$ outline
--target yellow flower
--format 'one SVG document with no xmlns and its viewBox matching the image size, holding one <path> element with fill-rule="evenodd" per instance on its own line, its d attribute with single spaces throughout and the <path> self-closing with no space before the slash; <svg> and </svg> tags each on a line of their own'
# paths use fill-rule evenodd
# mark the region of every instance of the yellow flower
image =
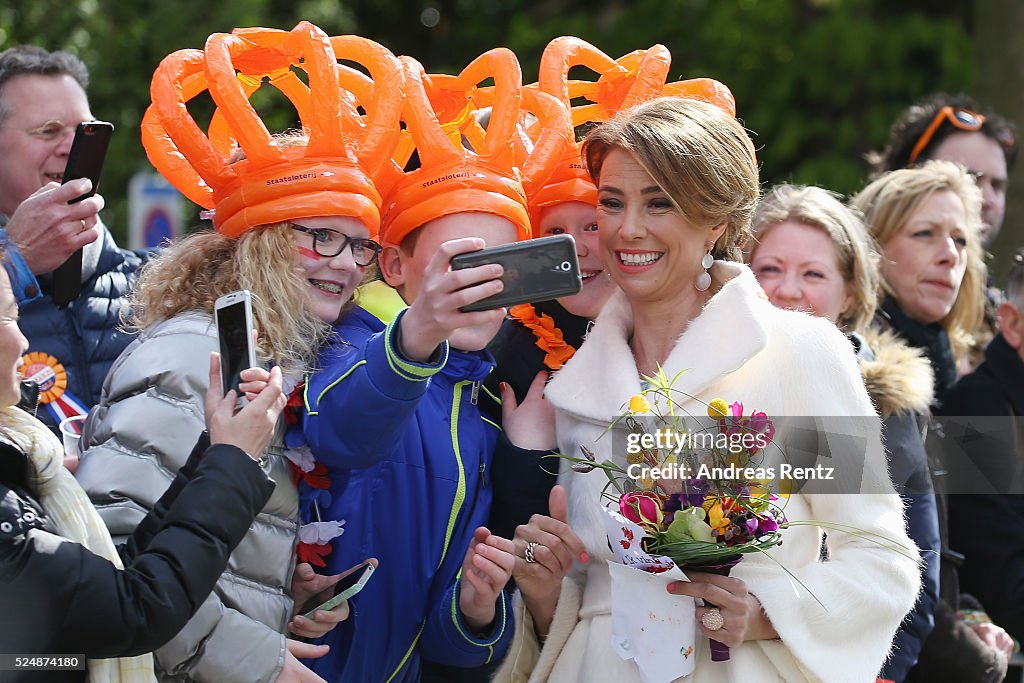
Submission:
<svg viewBox="0 0 1024 683">
<path fill-rule="evenodd" d="M 708 523 L 714 531 L 728 526 L 731 522 L 729 518 L 725 516 L 720 502 L 716 502 L 707 509 L 708 517 Z"/>
<path fill-rule="evenodd" d="M 654 489 L 656 482 L 654 478 L 647 476 L 648 477 L 643 477 L 637 480 L 637 487 L 643 490 L 650 491 Z"/>
<path fill-rule="evenodd" d="M 760 480 L 755 484 L 751 484 L 749 487 L 749 493 L 751 497 L 768 498 L 771 494 L 771 480 Z"/>
<path fill-rule="evenodd" d="M 708 416 L 717 419 L 727 416 L 729 407 L 725 400 L 721 398 L 715 398 L 710 403 L 707 410 Z"/>
<path fill-rule="evenodd" d="M 639 465 L 645 463 L 645 456 L 641 451 L 636 453 L 627 453 L 626 458 L 627 464 L 631 465 L 635 464 Z"/>
<path fill-rule="evenodd" d="M 643 394 L 639 394 L 632 396 L 629 402 L 629 408 L 632 413 L 637 414 L 649 412 L 651 407 L 649 402 Z"/>
<path fill-rule="evenodd" d="M 745 467 L 749 463 L 749 459 L 740 456 L 736 454 L 730 454 L 724 458 L 724 462 L 727 467 L 731 466 L 738 469 Z"/>
</svg>

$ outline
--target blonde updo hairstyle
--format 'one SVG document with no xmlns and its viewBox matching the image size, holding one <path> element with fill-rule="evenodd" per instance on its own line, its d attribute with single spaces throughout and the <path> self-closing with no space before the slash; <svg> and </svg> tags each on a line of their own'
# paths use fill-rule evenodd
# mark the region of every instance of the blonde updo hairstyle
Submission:
<svg viewBox="0 0 1024 683">
<path fill-rule="evenodd" d="M 837 326 L 847 333 L 866 329 L 876 309 L 880 278 L 878 252 L 858 212 L 844 205 L 836 194 L 820 187 L 784 184 L 772 188 L 761 200 L 752 219 L 753 238 L 748 249 L 748 262 L 752 262 L 761 239 L 777 225 L 791 221 L 819 229 L 827 235 L 835 246 L 839 269 L 853 303 L 839 315 Z"/>
<path fill-rule="evenodd" d="M 987 274 L 981 241 L 981 215 L 982 195 L 974 180 L 962 166 L 953 162 L 933 160 L 918 168 L 896 170 L 882 175 L 866 187 L 851 200 L 851 204 L 863 213 L 869 232 L 884 253 L 884 245 L 902 228 L 923 203 L 936 192 L 949 191 L 962 201 L 966 214 L 966 270 L 955 301 L 949 313 L 940 322 L 947 331 L 955 355 L 959 358 L 967 352 L 972 342 L 971 332 L 981 323 L 984 312 L 984 290 Z M 879 300 L 894 293 L 883 275 L 881 279 Z"/>
<path fill-rule="evenodd" d="M 667 195 L 686 220 L 700 227 L 713 227 L 725 223 L 726 227 L 711 250 L 716 259 L 742 261 L 742 247 L 750 235 L 750 221 L 759 197 L 759 177 L 754 147 L 746 131 L 735 118 L 716 106 L 702 101 L 677 97 L 662 97 L 631 108 L 593 129 L 584 141 L 582 152 L 584 161 L 593 180 L 599 186 L 603 162 L 613 149 L 621 149 L 629 153 L 644 168 Z"/>
</svg>

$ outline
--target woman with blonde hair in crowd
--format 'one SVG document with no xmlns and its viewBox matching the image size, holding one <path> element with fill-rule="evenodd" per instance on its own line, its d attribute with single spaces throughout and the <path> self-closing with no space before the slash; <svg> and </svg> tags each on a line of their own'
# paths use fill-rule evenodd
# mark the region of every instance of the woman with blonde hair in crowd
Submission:
<svg viewBox="0 0 1024 683">
<path fill-rule="evenodd" d="M 941 404 L 944 393 L 955 381 L 959 364 L 966 363 L 972 333 L 983 317 L 986 273 L 980 236 L 981 194 L 972 178 L 963 167 L 951 162 L 932 161 L 919 168 L 892 171 L 872 182 L 851 200 L 851 205 L 863 213 L 869 233 L 879 246 L 881 282 L 879 324 L 893 330 L 911 345 L 922 350 L 931 362 L 935 377 L 935 404 Z"/>
<path fill-rule="evenodd" d="M 164 250 L 143 271 L 134 297 L 131 321 L 141 332 L 113 366 L 83 433 L 83 458 L 77 475 L 113 535 L 127 535 L 153 505 L 182 463 L 177 444 L 200 432 L 207 377 L 201 370 L 210 351 L 219 347 L 213 311 L 217 298 L 244 288 L 251 293 L 257 363 L 280 365 L 285 375 L 285 391 L 290 395 L 314 363 L 320 347 L 382 248 L 374 239 L 379 226 L 381 200 L 373 182 L 372 159 L 389 154 L 398 132 L 402 77 L 397 59 L 381 46 L 355 36 L 330 39 L 316 27 L 303 21 L 290 32 L 250 28 L 209 37 L 203 57 L 209 90 L 218 106 L 208 137 L 199 130 L 183 105 L 197 51 L 184 49 L 165 58 L 153 78 L 154 101 L 143 122 L 143 139 L 152 163 L 182 191 L 213 210 L 214 231 L 196 232 Z M 212 594 L 173 640 L 153 654 L 162 681 L 321 681 L 298 657 L 320 657 L 328 650 L 286 636 L 320 637 L 348 617 L 348 604 L 300 617 L 308 600 L 337 579 L 315 574 L 303 550 L 340 535 L 342 520 L 319 520 L 300 504 L 297 490 L 317 474 L 294 414 L 286 414 L 262 462 L 278 487 L 239 546 Z M 305 130 L 271 136 L 248 101 L 250 80 L 258 86 L 270 72 L 277 87 L 294 100 Z M 353 104 L 336 60 L 368 61 L 370 73 L 392 79 L 371 105 L 362 73 L 354 79 L 367 112 L 365 122 Z M 281 76 L 282 59 L 308 73 L 309 88 L 291 72 Z M 241 391 L 259 391 L 263 382 L 243 371 Z M 234 146 L 234 152 L 217 153 L 217 146 Z"/>
<path fill-rule="evenodd" d="M 956 379 L 958 365 L 965 364 L 972 340 L 970 331 L 976 329 L 983 315 L 986 274 L 981 243 L 981 193 L 970 174 L 960 165 L 945 161 L 930 161 L 919 168 L 895 170 L 876 179 L 851 200 L 851 205 L 863 213 L 869 234 L 876 240 L 880 253 L 880 305 L 873 325 L 892 332 L 928 357 L 936 383 L 931 407 L 941 406 L 944 395 Z M 957 567 L 963 559 L 948 543 L 944 466 L 938 463 L 931 467 L 940 524 L 940 598 L 934 614 L 935 628 L 922 650 L 918 666 L 909 674 L 908 680 L 934 681 L 955 680 L 999 681 L 1004 677 L 1006 662 L 1013 650 L 1013 641 L 1002 628 L 988 622 L 979 603 L 970 596 L 960 593 Z M 929 439 L 929 455 L 939 445 Z"/>
<path fill-rule="evenodd" d="M 132 322 L 140 336 L 113 365 L 98 403 L 83 432 L 83 456 L 77 475 L 113 535 L 128 535 L 161 495 L 184 460 L 176 445 L 201 430 L 203 398 L 207 380 L 200 362 L 219 346 L 213 318 L 217 298 L 243 288 L 251 293 L 258 362 L 279 364 L 285 374 L 285 393 L 290 393 L 315 361 L 317 350 L 364 275 L 362 267 L 373 264 L 378 248 L 364 225 L 351 217 L 306 217 L 248 229 L 237 238 L 203 230 L 163 250 L 143 271 L 133 298 Z M 217 589 L 177 637 L 154 654 L 163 672 L 199 680 L 214 674 L 228 676 L 242 661 L 255 680 L 275 680 L 275 669 L 283 674 L 291 667 L 303 667 L 292 655 L 314 656 L 320 649 L 282 637 L 287 624 L 296 635 L 320 636 L 348 613 L 321 614 L 322 624 L 296 617 L 290 624 L 293 606 L 300 607 L 304 597 L 291 595 L 298 530 L 298 497 L 279 434 L 265 455 L 277 489 L 236 552 Z"/>
<path fill-rule="evenodd" d="M 801 311 L 830 320 L 848 336 L 855 349 L 866 388 L 882 419 L 890 473 L 897 488 L 908 502 L 905 514 L 910 535 L 922 553 L 922 591 L 914 608 L 895 636 L 893 648 L 879 678 L 902 683 L 915 662 L 934 625 L 933 615 L 939 595 L 939 525 L 920 425 L 932 399 L 932 374 L 927 360 L 918 350 L 910 348 L 890 332 L 880 332 L 869 327 L 875 312 L 879 282 L 878 255 L 858 213 L 848 208 L 832 193 L 820 187 L 782 185 L 772 188 L 759 203 L 752 225 L 754 236 L 748 251 L 748 263 L 772 303 L 781 308 Z"/>
<path fill-rule="evenodd" d="M 828 322 L 776 308 L 763 298 L 752 272 L 739 262 L 760 189 L 752 141 L 737 120 L 716 106 L 680 98 L 661 98 L 627 111 L 595 129 L 585 141 L 584 158 L 598 189 L 598 220 L 601 257 L 621 290 L 610 298 L 583 346 L 547 387 L 546 396 L 554 404 L 560 452 L 575 455 L 584 444 L 598 463 L 608 459 L 624 465 L 621 411 L 641 391 L 644 376 L 677 377 L 672 394 L 677 414 L 702 415 L 713 398 L 725 396 L 773 416 L 872 416 L 873 409 L 859 377 L 853 352 L 845 338 Z M 717 605 L 695 607 L 697 637 L 692 654 L 695 668 L 686 679 L 695 683 L 759 679 L 865 681 L 879 670 L 900 621 L 912 605 L 920 581 L 898 500 L 888 479 L 877 422 L 844 419 L 857 432 L 864 449 L 832 451 L 835 466 L 859 471 L 866 494 L 855 496 L 794 493 L 787 498 L 786 517 L 851 525 L 899 543 L 907 554 L 879 547 L 859 534 L 828 534 L 829 562 L 820 562 L 822 530 L 812 525 L 786 529 L 782 546 L 746 556 L 727 576 L 687 570 L 688 581 L 670 582 L 662 600 L 683 615 L 695 597 Z M 517 634 L 498 680 L 560 681 L 642 681 L 641 668 L 659 665 L 643 651 L 628 661 L 611 645 L 615 599 L 608 563 L 613 557 L 601 516 L 600 495 L 608 480 L 601 472 L 579 473 L 564 464 L 551 500 L 551 517 L 536 516 L 516 531 L 516 581 L 523 599 L 517 605 Z M 712 662 L 710 638 L 731 647 L 729 660 Z M 664 642 L 660 662 L 679 662 L 679 642 Z M 781 429 L 775 436 L 782 452 L 793 434 Z M 637 618 L 643 620 L 646 605 L 636 604 Z"/>
</svg>

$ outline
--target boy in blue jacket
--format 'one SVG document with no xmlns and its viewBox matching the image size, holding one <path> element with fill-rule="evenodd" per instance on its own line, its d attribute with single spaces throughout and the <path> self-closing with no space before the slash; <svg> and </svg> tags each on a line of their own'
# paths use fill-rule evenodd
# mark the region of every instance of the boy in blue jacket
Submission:
<svg viewBox="0 0 1024 683">
<path fill-rule="evenodd" d="M 475 153 L 452 143 L 434 114 L 426 92 L 435 87 L 414 62 L 407 60 L 407 124 L 417 144 L 420 168 L 407 172 L 396 170 L 396 181 L 385 193 L 379 265 L 383 280 L 360 288 L 356 306 L 335 325 L 335 340 L 321 356 L 321 369 L 307 381 L 304 435 L 317 461 L 327 467 L 328 488 L 306 491 L 303 511 L 326 520 L 346 520 L 345 532 L 326 557 L 326 573 L 337 573 L 372 556 L 380 561 L 374 577 L 350 602 L 351 616 L 324 639 L 332 652 L 310 665 L 321 676 L 332 682 L 419 681 L 421 657 L 447 665 L 474 667 L 500 659 L 514 634 L 510 606 L 503 589 L 516 563 L 513 543 L 484 529 L 491 505 L 490 466 L 496 446 L 511 447 L 498 426 L 480 413 L 481 385 L 494 363 L 486 347 L 502 325 L 504 309 L 463 314 L 461 307 L 502 291 L 501 266 L 492 264 L 453 272 L 448 263 L 457 254 L 529 237 L 525 198 L 510 161 L 499 151 L 511 145 L 483 145 Z M 492 117 L 488 134 L 512 128 Z M 483 55 L 489 59 L 515 57 L 501 50 Z"/>
</svg>

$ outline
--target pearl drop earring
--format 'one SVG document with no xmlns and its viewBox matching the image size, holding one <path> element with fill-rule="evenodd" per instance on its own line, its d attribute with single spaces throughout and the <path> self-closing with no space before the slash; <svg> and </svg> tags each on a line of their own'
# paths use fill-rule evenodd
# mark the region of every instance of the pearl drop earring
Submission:
<svg viewBox="0 0 1024 683">
<path fill-rule="evenodd" d="M 708 269 L 714 264 L 714 259 L 709 248 L 707 253 L 701 258 L 701 266 L 703 270 L 695 279 L 695 288 L 699 291 L 705 291 L 710 287 L 712 279 L 708 271 Z"/>
</svg>

